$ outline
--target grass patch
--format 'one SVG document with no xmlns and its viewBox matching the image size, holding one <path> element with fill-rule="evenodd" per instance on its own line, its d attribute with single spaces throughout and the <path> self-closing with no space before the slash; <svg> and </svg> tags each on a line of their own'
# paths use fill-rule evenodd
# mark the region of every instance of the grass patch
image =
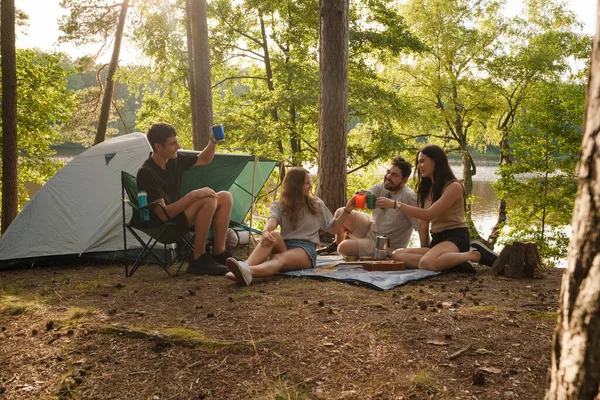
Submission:
<svg viewBox="0 0 600 400">
<path fill-rule="evenodd" d="M 392 337 L 392 329 L 388 328 L 384 328 L 386 329 L 380 329 L 377 333 L 378 338 L 381 340 L 389 341 Z"/>
<path fill-rule="evenodd" d="M 305 384 L 294 385 L 280 380 L 267 384 L 266 390 L 259 397 L 268 400 L 311 400 L 315 398 L 310 387 Z"/>
<path fill-rule="evenodd" d="M 518 314 L 535 319 L 551 322 L 555 323 L 558 317 L 558 312 L 546 311 L 535 311 L 530 310 L 526 311 L 523 311 Z"/>
<path fill-rule="evenodd" d="M 0 298 L 0 313 L 2 314 L 14 316 L 24 314 L 28 311 L 29 307 L 29 303 L 22 300 L 15 296 L 9 296 L 5 295 Z"/>
<path fill-rule="evenodd" d="M 1 287 L 0 288 L 0 296 L 2 295 L 23 296 L 25 291 L 21 288 L 19 288 L 11 286 L 3 286 Z"/>
<path fill-rule="evenodd" d="M 303 277 L 299 279 L 297 278 L 293 278 L 293 283 L 290 285 L 295 289 L 309 289 L 314 288 L 314 279 L 306 278 Z M 290 279 L 288 278 L 284 278 L 285 280 Z"/>
<path fill-rule="evenodd" d="M 487 305 L 483 306 L 479 305 L 481 306 L 474 306 L 470 307 L 473 311 L 480 312 L 500 311 L 506 310 L 506 307 L 493 305 Z"/>
<path fill-rule="evenodd" d="M 142 339 L 166 342 L 190 348 L 200 348 L 212 351 L 219 348 L 225 348 L 230 351 L 235 352 L 245 352 L 250 351 L 254 352 L 257 346 L 263 347 L 273 345 L 263 341 L 236 341 L 214 340 L 206 337 L 203 332 L 182 328 L 169 328 L 160 330 L 146 327 L 132 326 L 118 326 L 114 325 L 105 327 L 101 329 L 102 333 L 110 334 L 137 339 Z"/>
<path fill-rule="evenodd" d="M 427 389 L 432 388 L 435 381 L 432 373 L 426 370 L 420 370 L 415 373 L 411 379 L 411 382 L 418 387 L 423 389 Z"/>
<path fill-rule="evenodd" d="M 164 330 L 164 333 L 170 336 L 175 339 L 190 341 L 196 341 L 203 342 L 208 340 L 204 333 L 197 331 L 184 328 L 169 328 Z"/>
<path fill-rule="evenodd" d="M 244 287 L 230 294 L 230 298 L 231 297 L 233 301 L 246 299 L 248 298 L 253 299 L 257 297 L 257 294 L 252 288 L 248 287 Z"/>
<path fill-rule="evenodd" d="M 88 309 L 78 308 L 72 308 L 68 310 L 67 318 L 71 320 L 80 319 L 86 317 L 88 317 L 93 315 L 93 311 Z"/>
<path fill-rule="evenodd" d="M 24 314 L 36 307 L 37 307 L 37 303 L 32 302 L 24 300 L 17 296 L 9 295 L 2 295 L 0 298 L 0 314 L 15 316 Z"/>
<path fill-rule="evenodd" d="M 104 286 L 106 286 L 97 281 L 88 281 L 86 282 L 77 283 L 76 285 L 76 289 L 80 291 L 90 292 L 94 292 L 97 291 Z"/>
<path fill-rule="evenodd" d="M 297 304 L 297 303 L 296 299 L 293 300 L 289 297 L 276 296 L 272 296 L 268 298 L 270 305 L 278 307 L 291 307 Z"/>
</svg>

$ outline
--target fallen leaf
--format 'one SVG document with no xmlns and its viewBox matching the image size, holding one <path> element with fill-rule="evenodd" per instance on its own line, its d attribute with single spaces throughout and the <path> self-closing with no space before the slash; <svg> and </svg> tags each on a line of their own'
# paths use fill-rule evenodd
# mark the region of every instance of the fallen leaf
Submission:
<svg viewBox="0 0 600 400">
<path fill-rule="evenodd" d="M 447 342 L 441 341 L 431 340 L 429 340 L 425 343 L 440 346 L 447 346 L 448 344 Z"/>
<path fill-rule="evenodd" d="M 475 353 L 482 355 L 491 355 L 496 354 L 492 351 L 488 350 L 484 348 L 481 348 L 475 351 Z"/>
<path fill-rule="evenodd" d="M 480 367 L 478 370 L 489 373 L 497 374 L 501 373 L 501 370 L 497 368 L 491 367 Z"/>
</svg>

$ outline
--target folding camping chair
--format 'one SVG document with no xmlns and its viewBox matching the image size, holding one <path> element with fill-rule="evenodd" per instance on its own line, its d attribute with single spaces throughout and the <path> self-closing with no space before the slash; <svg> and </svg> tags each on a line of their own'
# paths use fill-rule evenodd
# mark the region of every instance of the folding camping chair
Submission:
<svg viewBox="0 0 600 400">
<path fill-rule="evenodd" d="M 158 226 L 150 225 L 148 221 L 142 220 L 141 211 L 145 209 L 151 210 L 157 206 L 164 207 L 160 204 L 154 202 L 140 208 L 139 202 L 136 177 L 122 170 L 121 174 L 122 194 L 122 216 L 124 249 L 126 261 L 125 266 L 126 277 L 132 276 L 149 254 L 169 276 L 173 276 L 169 270 L 176 262 L 181 261 L 174 275 L 178 275 L 185 261 L 194 248 L 192 232 L 188 229 L 183 229 L 174 223 L 168 222 Z M 127 256 L 127 230 L 135 237 L 142 247 L 142 250 L 131 267 Z M 163 245 L 164 254 L 162 258 L 154 250 L 158 243 Z M 131 219 L 127 222 L 125 203 L 133 209 Z M 151 238 L 146 242 L 136 231 L 145 233 Z M 178 244 L 175 250 L 169 250 L 168 245 Z M 125 196 L 127 193 L 128 200 Z"/>
</svg>

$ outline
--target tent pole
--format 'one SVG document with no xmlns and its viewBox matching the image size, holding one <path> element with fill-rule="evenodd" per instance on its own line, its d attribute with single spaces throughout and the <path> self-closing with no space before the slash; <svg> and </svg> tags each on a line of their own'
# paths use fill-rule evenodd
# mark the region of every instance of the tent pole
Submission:
<svg viewBox="0 0 600 400">
<path fill-rule="evenodd" d="M 250 221 L 249 225 L 250 229 L 249 234 L 250 236 L 252 234 L 253 216 L 255 197 L 255 189 L 256 171 L 257 165 L 259 161 L 259 157 L 256 155 L 254 155 L 253 175 L 252 186 L 252 197 L 250 213 Z M 250 244 L 251 240 L 248 240 L 248 253 L 250 250 Z"/>
</svg>

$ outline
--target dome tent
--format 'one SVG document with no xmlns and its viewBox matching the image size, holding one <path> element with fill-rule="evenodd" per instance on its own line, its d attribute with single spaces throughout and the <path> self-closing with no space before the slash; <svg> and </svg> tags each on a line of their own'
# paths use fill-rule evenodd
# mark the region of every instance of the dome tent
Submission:
<svg viewBox="0 0 600 400">
<path fill-rule="evenodd" d="M 43 186 L 31 199 L 0 238 L 0 268 L 23 265 L 58 262 L 64 262 L 71 258 L 89 257 L 118 260 L 123 254 L 123 239 L 121 189 L 121 170 L 134 175 L 150 154 L 151 148 L 144 134 L 139 132 L 116 137 L 90 148 L 73 159 Z M 276 161 L 261 159 L 248 155 L 217 154 L 208 166 L 194 167 L 185 173 L 182 182 L 182 193 L 196 188 L 208 186 L 216 190 L 230 190 L 235 200 L 231 218 L 233 222 L 242 223 L 259 191 L 276 165 Z M 128 249 L 138 249 L 138 244 L 131 235 L 127 239 Z M 130 207 L 126 207 L 126 212 L 131 213 Z"/>
</svg>

